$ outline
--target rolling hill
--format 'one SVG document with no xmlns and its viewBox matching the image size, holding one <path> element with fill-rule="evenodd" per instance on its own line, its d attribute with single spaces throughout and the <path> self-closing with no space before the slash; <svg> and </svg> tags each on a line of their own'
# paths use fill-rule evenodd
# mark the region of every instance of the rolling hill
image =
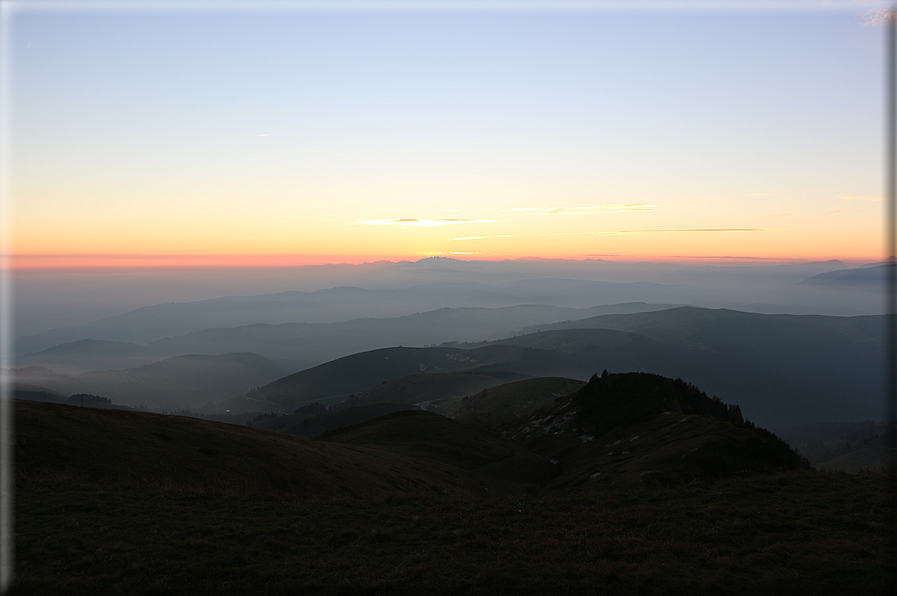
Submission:
<svg viewBox="0 0 897 596">
<path fill-rule="evenodd" d="M 233 412 L 272 411 L 290 412 L 304 404 L 316 402 L 331 404 L 342 402 L 357 394 L 394 379 L 424 372 L 442 372 L 469 371 L 493 364 L 507 362 L 514 359 L 522 349 L 499 344 L 473 350 L 465 350 L 457 348 L 408 348 L 400 347 L 375 350 L 345 357 L 291 375 L 237 397 L 207 407 L 204 411 L 217 412 L 225 408 Z"/>
<path fill-rule="evenodd" d="M 498 386 L 525 377 L 521 374 L 496 372 L 489 373 L 481 372 L 439 372 L 437 373 L 420 373 L 394 379 L 355 396 L 343 404 L 335 404 L 334 408 L 354 405 L 384 403 L 404 403 L 420 405 L 422 409 L 433 408 L 447 415 L 443 410 L 449 404 L 490 387 Z"/>
<path fill-rule="evenodd" d="M 711 398 L 687 382 L 643 373 L 595 375 L 580 390 L 533 413 L 499 426 L 503 436 L 518 439 L 536 453 L 550 459 L 557 466 L 558 476 L 545 487 L 549 490 L 565 489 L 596 490 L 600 487 L 630 488 L 654 484 L 671 485 L 699 478 L 716 478 L 746 473 L 766 473 L 810 467 L 788 445 L 771 433 L 744 421 L 739 407 L 726 405 L 717 398 Z"/>
<path fill-rule="evenodd" d="M 589 367 L 617 372 L 639 371 L 689 379 L 711 393 L 723 395 L 747 408 L 757 422 L 774 429 L 802 423 L 879 419 L 882 415 L 884 318 L 880 316 L 834 317 L 814 315 L 767 315 L 728 310 L 685 307 L 650 313 L 603 316 L 528 329 L 525 334 L 502 341 L 508 345 L 554 350 L 567 354 L 567 370 L 556 374 L 582 379 Z M 612 332 L 632 335 L 615 337 Z"/>
<path fill-rule="evenodd" d="M 538 377 L 504 384 L 487 389 L 459 400 L 455 400 L 444 408 L 444 414 L 471 424 L 485 428 L 491 428 L 529 414 L 534 411 L 550 404 L 560 397 L 565 396 L 581 388 L 586 382 L 577 380 L 555 377 Z"/>
<path fill-rule="evenodd" d="M 319 404 L 314 404 L 297 409 L 294 414 L 279 416 L 260 416 L 250 422 L 252 426 L 279 431 L 303 437 L 314 437 L 323 433 L 345 426 L 362 422 L 398 411 L 413 410 L 421 409 L 414 405 L 383 402 L 346 408 L 335 411 L 330 411 L 322 407 L 323 411 L 315 413 L 308 411 Z"/>
<path fill-rule="evenodd" d="M 379 350 L 358 354 L 304 371 L 217 406 L 234 410 L 287 412 L 304 403 L 329 398 L 331 405 L 400 377 L 423 372 L 512 373 L 534 377 L 562 377 L 586 381 L 597 369 L 613 372 L 649 372 L 669 377 L 689 378 L 712 394 L 725 395 L 744 406 L 759 424 L 775 429 L 816 422 L 874 419 L 881 418 L 883 332 L 881 316 L 833 317 L 810 315 L 765 315 L 735 311 L 685 307 L 654 312 L 604 316 L 537 327 L 524 334 L 495 341 L 426 348 L 392 348 L 393 352 Z"/>
<path fill-rule="evenodd" d="M 452 465 L 424 466 L 419 460 L 388 450 L 313 440 L 262 429 L 161 414 L 96 409 L 58 404 L 16 401 L 16 474 L 18 483 L 51 481 L 111 487 L 123 486 L 214 493 L 316 499 L 348 497 L 379 498 L 404 494 L 474 496 L 482 493 L 480 478 Z"/>
<path fill-rule="evenodd" d="M 686 382 L 648 374 L 619 374 L 593 378 L 578 390 L 531 413 L 502 424 L 494 431 L 418 409 L 399 411 L 327 431 L 314 440 L 253 427 L 142 412 L 107 410 L 16 400 L 17 475 L 24 480 L 59 476 L 87 482 L 159 487 L 170 483 L 195 490 L 248 491 L 259 494 L 292 494 L 299 498 L 319 498 L 338 495 L 384 495 L 392 492 L 435 492 L 475 495 L 487 492 L 596 490 L 657 484 L 676 484 L 697 477 L 721 477 L 745 472 L 769 472 L 808 467 L 788 446 L 773 435 L 743 421 L 739 409 L 710 398 Z M 533 382 L 513 383 L 505 394 L 520 390 L 520 403 L 531 403 Z M 492 402 L 480 397 L 482 407 L 496 405 L 499 417 L 507 407 L 509 396 Z M 546 384 L 555 388 L 569 385 L 569 380 L 547 379 Z M 350 422 L 351 410 L 345 410 L 342 422 Z"/>
<path fill-rule="evenodd" d="M 685 307 L 645 312 L 645 305 L 630 306 L 643 312 L 598 316 L 530 327 L 523 333 L 496 340 L 473 343 L 452 343 L 430 348 L 394 348 L 391 358 L 383 349 L 360 352 L 302 371 L 306 364 L 293 362 L 292 371 L 282 367 L 279 377 L 273 364 L 243 362 L 217 365 L 199 360 L 208 356 L 186 356 L 122 372 L 92 371 L 71 377 L 31 368 L 20 370 L 21 382 L 64 393 L 89 393 L 108 396 L 118 403 L 170 409 L 209 402 L 204 412 L 289 413 L 304 404 L 323 400 L 330 406 L 372 390 L 366 402 L 420 403 L 428 400 L 420 382 L 397 381 L 410 375 L 450 372 L 492 376 L 502 381 L 526 377 L 563 377 L 585 381 L 597 370 L 616 372 L 640 371 L 690 379 L 707 390 L 746 405 L 759 424 L 775 429 L 815 422 L 872 420 L 882 417 L 882 316 L 838 317 L 814 315 L 767 315 L 727 310 Z M 320 357 L 341 341 L 327 334 L 342 328 L 377 345 L 402 335 L 380 334 L 392 325 L 411 333 L 418 324 L 431 330 L 486 328 L 484 321 L 497 312 L 489 309 L 447 309 L 389 320 L 363 320 L 331 325 L 259 325 L 248 328 L 209 330 L 194 334 L 203 339 L 195 346 L 208 350 L 219 349 L 242 332 L 249 331 L 256 348 Z M 432 396 L 465 397 L 496 383 L 480 375 L 478 382 L 453 388 L 447 376 Z M 500 324 L 545 313 L 540 306 L 498 309 L 508 317 Z M 85 348 L 108 351 L 118 345 L 87 341 Z M 419 397 L 401 396 L 393 389 L 413 386 Z M 298 329 L 317 329 L 314 334 L 296 335 Z M 172 338 L 173 346 L 185 338 Z M 164 368 L 179 368 L 167 374 Z"/>
</svg>

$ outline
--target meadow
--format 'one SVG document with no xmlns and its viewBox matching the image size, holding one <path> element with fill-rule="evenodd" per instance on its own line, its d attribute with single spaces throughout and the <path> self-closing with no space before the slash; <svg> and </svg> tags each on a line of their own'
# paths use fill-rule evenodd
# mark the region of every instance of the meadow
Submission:
<svg viewBox="0 0 897 596">
<path fill-rule="evenodd" d="M 893 513 L 887 475 L 880 473 L 849 474 L 801 471 L 769 476 L 740 477 L 658 490 L 613 491 L 565 496 L 522 494 L 480 498 L 437 497 L 409 494 L 370 499 L 298 499 L 170 486 L 146 487 L 85 482 L 59 476 L 19 483 L 16 501 L 16 578 L 12 594 L 553 594 L 888 594 L 895 570 L 888 555 L 888 522 Z"/>
</svg>

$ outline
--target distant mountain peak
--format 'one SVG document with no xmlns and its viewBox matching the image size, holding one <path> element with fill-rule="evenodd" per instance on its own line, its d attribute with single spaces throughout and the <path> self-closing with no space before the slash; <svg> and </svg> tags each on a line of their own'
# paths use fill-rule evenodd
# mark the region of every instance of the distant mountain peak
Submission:
<svg viewBox="0 0 897 596">
<path fill-rule="evenodd" d="M 454 258 L 439 256 L 430 256 L 432 257 L 427 257 L 414 262 L 415 264 L 424 263 L 439 263 L 448 262 L 459 263 L 464 261 Z"/>
</svg>

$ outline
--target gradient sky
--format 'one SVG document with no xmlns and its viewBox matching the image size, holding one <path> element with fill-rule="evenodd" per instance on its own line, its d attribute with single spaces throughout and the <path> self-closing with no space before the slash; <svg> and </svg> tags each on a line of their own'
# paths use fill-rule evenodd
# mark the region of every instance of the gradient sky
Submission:
<svg viewBox="0 0 897 596">
<path fill-rule="evenodd" d="M 23 265 L 63 262 L 47 256 L 96 255 L 124 256 L 199 255 L 298 255 L 307 262 L 417 258 L 433 255 L 494 259 L 527 257 L 600 258 L 748 257 L 766 259 L 876 259 L 883 256 L 883 28 L 868 17 L 881 2 L 773 3 L 760 10 L 726 3 L 644 4 L 629 8 L 593 3 L 581 9 L 547 10 L 543 6 L 493 9 L 420 9 L 423 3 L 339 5 L 338 10 L 293 3 L 252 10 L 240 4 L 117 4 L 117 11 L 94 5 L 5 3 L 6 47 L 9 247 Z"/>
</svg>

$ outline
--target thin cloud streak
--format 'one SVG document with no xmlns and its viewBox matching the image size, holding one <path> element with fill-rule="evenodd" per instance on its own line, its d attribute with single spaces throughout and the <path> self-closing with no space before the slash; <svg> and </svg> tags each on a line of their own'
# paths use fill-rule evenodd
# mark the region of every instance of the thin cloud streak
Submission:
<svg viewBox="0 0 897 596">
<path fill-rule="evenodd" d="M 717 229 L 688 229 L 648 230 L 623 230 L 614 233 L 627 234 L 654 233 L 720 233 L 743 232 L 761 232 L 768 231 L 768 228 L 737 229 L 738 228 L 721 228 Z"/>
<path fill-rule="evenodd" d="M 546 233 L 536 234 L 536 236 L 566 236 L 589 235 L 637 234 L 648 233 L 722 233 L 745 232 L 763 232 L 768 231 L 768 228 L 736 229 L 738 228 L 720 228 L 718 229 L 677 229 L 655 230 L 626 230 L 599 232 L 581 232 L 559 233 Z"/>
<path fill-rule="evenodd" d="M 381 220 L 367 220 L 351 223 L 356 223 L 372 225 L 397 225 L 405 227 L 434 227 L 450 225 L 485 223 L 494 223 L 496 220 L 488 220 L 478 219 L 480 220 L 451 218 L 445 219 L 428 219 L 406 218 L 401 219 Z"/>
<path fill-rule="evenodd" d="M 628 212 L 647 212 L 656 210 L 657 205 L 645 204 L 606 204 L 596 206 L 586 207 L 564 208 L 556 208 L 543 210 L 542 215 L 582 215 L 611 213 Z"/>
</svg>

